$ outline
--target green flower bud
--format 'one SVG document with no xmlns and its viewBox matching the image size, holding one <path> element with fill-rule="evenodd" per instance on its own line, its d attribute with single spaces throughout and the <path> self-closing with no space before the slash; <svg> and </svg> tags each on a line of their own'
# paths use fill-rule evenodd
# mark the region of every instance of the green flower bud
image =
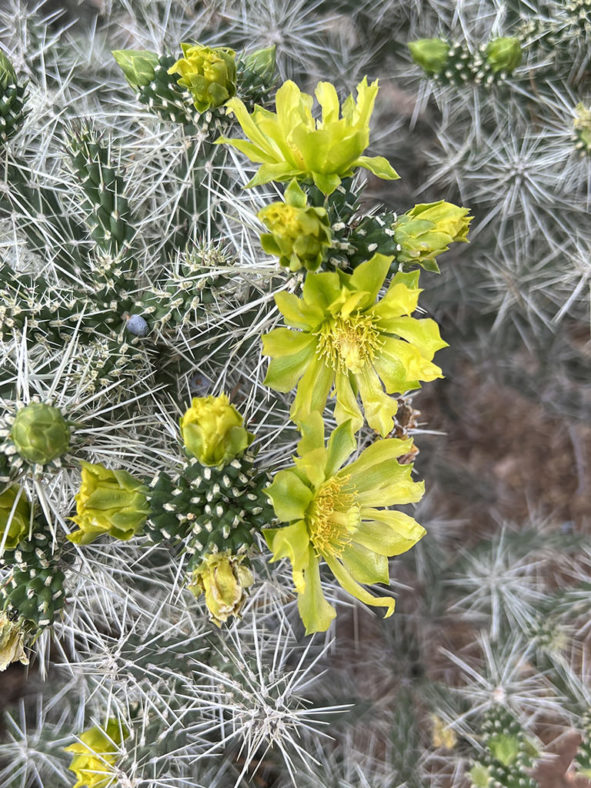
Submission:
<svg viewBox="0 0 591 788">
<path fill-rule="evenodd" d="M 68 450 L 70 441 L 70 427 L 57 407 L 42 403 L 31 403 L 18 411 L 10 433 L 11 438 L 19 455 L 24 459 L 31 463 L 44 465 L 61 456 Z"/>
<path fill-rule="evenodd" d="M 276 62 L 276 45 L 272 46 L 252 52 L 244 57 L 244 62 L 245 70 L 254 74 L 260 78 L 263 82 L 267 82 L 271 80 L 275 72 Z"/>
<path fill-rule="evenodd" d="M 243 427 L 243 418 L 230 403 L 227 395 L 223 394 L 217 397 L 211 396 L 193 398 L 191 406 L 180 420 L 181 432 L 186 449 L 199 460 L 202 465 L 211 466 L 221 466 L 228 463 L 245 450 L 255 437 Z"/>
<path fill-rule="evenodd" d="M 261 235 L 261 243 L 265 252 L 279 257 L 279 264 L 295 272 L 303 267 L 309 271 L 315 271 L 321 265 L 325 250 L 331 244 L 331 234 L 326 209 L 307 206 L 307 197 L 294 179 L 285 191 L 286 201 L 274 203 L 262 209 L 258 214 L 258 218 L 262 220 L 271 233 Z"/>
<path fill-rule="evenodd" d="M 490 781 L 490 772 L 489 768 L 480 763 L 476 763 L 470 771 L 470 777 L 472 782 L 473 788 L 488 788 Z"/>
<path fill-rule="evenodd" d="M 0 492 L 0 545 L 4 544 L 4 549 L 13 551 L 28 532 L 30 521 L 30 506 L 23 490 L 16 484 Z"/>
<path fill-rule="evenodd" d="M 427 74 L 439 74 L 444 68 L 447 62 L 449 49 L 449 45 L 445 40 L 438 38 L 420 39 L 407 44 L 414 62 L 418 64 Z"/>
<path fill-rule="evenodd" d="M 210 619 L 218 626 L 227 621 L 229 617 L 238 615 L 246 598 L 246 593 L 245 589 L 253 584 L 253 576 L 249 569 L 241 564 L 245 556 L 234 556 L 227 550 L 222 552 L 209 554 L 193 572 L 191 582 L 188 587 L 197 598 L 204 592 L 206 604 L 210 613 Z"/>
<path fill-rule="evenodd" d="M 522 55 L 521 45 L 519 39 L 512 37 L 499 37 L 490 41 L 486 48 L 486 59 L 494 73 L 504 71 L 510 73 L 521 63 Z"/>
<path fill-rule="evenodd" d="M 66 537 L 72 542 L 79 544 L 89 544 L 103 534 L 107 533 L 114 538 L 127 541 L 139 532 L 150 512 L 147 497 L 149 490 L 144 484 L 123 470 L 111 471 L 100 464 L 82 463 L 82 478 L 79 492 L 75 497 L 77 508 L 77 515 L 70 519 L 80 528 Z"/>
<path fill-rule="evenodd" d="M 24 644 L 25 632 L 22 622 L 15 621 L 11 621 L 4 612 L 0 616 L 0 671 L 4 671 L 10 663 L 19 662 L 25 665 L 29 664 L 29 661 L 24 650 Z"/>
<path fill-rule="evenodd" d="M 15 70 L 9 59 L 0 50 L 0 84 L 3 88 L 10 84 L 15 84 L 17 79 Z"/>
<path fill-rule="evenodd" d="M 192 96 L 196 109 L 201 112 L 220 106 L 236 93 L 236 73 L 235 52 L 228 48 L 212 48 L 196 44 L 181 43 L 184 57 L 179 60 L 168 70 L 168 74 L 181 74 L 178 84 L 188 89 Z"/>
<path fill-rule="evenodd" d="M 509 734 L 499 733 L 490 737 L 488 741 L 488 746 L 494 759 L 506 766 L 510 766 L 515 761 L 519 754 L 520 748 L 520 743 L 518 738 Z"/>
<path fill-rule="evenodd" d="M 415 262 L 428 269 L 439 271 L 435 258 L 447 250 L 452 242 L 467 242 L 467 235 L 472 218 L 467 209 L 442 200 L 434 203 L 418 204 L 399 218 L 394 226 L 394 236 L 396 243 L 400 248 L 396 258 L 400 262 Z"/>
<path fill-rule="evenodd" d="M 139 89 L 148 85 L 154 79 L 156 66 L 158 65 L 159 59 L 157 54 L 153 52 L 145 50 L 116 50 L 111 52 L 123 72 L 131 87 L 135 89 Z"/>
<path fill-rule="evenodd" d="M 116 774 L 115 766 L 119 757 L 119 748 L 122 743 L 129 735 L 129 730 L 115 718 L 110 718 L 105 729 L 94 726 L 81 734 L 78 741 L 63 750 L 75 755 L 68 769 L 75 773 L 77 780 L 74 788 L 106 788 L 114 785 Z"/>
<path fill-rule="evenodd" d="M 575 108 L 575 118 L 573 124 L 577 141 L 577 147 L 584 152 L 591 153 L 591 108 L 587 108 L 583 103 L 579 103 Z"/>
</svg>

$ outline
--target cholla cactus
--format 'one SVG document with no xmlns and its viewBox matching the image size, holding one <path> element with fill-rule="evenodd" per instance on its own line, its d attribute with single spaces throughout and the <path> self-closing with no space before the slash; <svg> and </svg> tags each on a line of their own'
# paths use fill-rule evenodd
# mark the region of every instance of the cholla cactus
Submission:
<svg viewBox="0 0 591 788">
<path fill-rule="evenodd" d="M 580 650 L 588 631 L 589 555 L 583 539 L 536 517 L 529 528 L 498 524 L 525 488 L 522 464 L 502 453 L 479 465 L 485 442 L 461 432 L 484 412 L 500 443 L 511 413 L 510 394 L 497 390 L 503 415 L 479 401 L 477 384 L 497 371 L 533 393 L 535 362 L 560 371 L 544 395 L 557 412 L 569 402 L 565 429 L 581 481 L 586 463 L 573 414 L 585 414 L 585 393 L 572 382 L 584 372 L 589 233 L 583 220 L 590 202 L 586 142 L 588 2 L 496 4 L 487 0 L 404 2 L 232 0 L 219 4 L 99 3 L 91 26 L 11 0 L 0 11 L 0 129 L 3 185 L 0 192 L 0 667 L 17 676 L 30 660 L 27 694 L 3 714 L 0 760 L 1 785 L 94 786 L 363 786 L 536 785 L 549 729 L 584 731 L 590 705 Z M 553 461 L 539 474 L 574 497 L 546 422 L 537 431 Z M 450 459 L 439 460 L 433 430 L 450 411 Z M 575 767 L 587 773 L 585 737 Z"/>
</svg>

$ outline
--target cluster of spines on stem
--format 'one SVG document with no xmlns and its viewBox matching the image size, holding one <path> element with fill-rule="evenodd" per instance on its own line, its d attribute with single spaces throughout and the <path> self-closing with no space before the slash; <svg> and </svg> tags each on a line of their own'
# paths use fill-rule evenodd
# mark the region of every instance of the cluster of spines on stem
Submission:
<svg viewBox="0 0 591 788">
<path fill-rule="evenodd" d="M 176 542 L 184 541 L 191 556 L 190 563 L 194 567 L 208 554 L 222 550 L 230 550 L 234 553 L 254 543 L 253 532 L 273 520 L 273 512 L 262 490 L 269 484 L 269 476 L 255 469 L 255 457 L 248 452 L 241 457 L 236 457 L 221 468 L 202 466 L 196 458 L 191 458 L 180 473 L 172 477 L 164 472 L 157 474 L 151 482 L 149 500 L 152 513 L 145 527 L 146 533 L 156 543 L 166 540 Z"/>
<path fill-rule="evenodd" d="M 15 135 L 21 127 L 27 114 L 25 107 L 27 98 L 26 93 L 26 86 L 19 83 L 13 68 L 7 57 L 0 52 L 0 143 L 5 143 Z"/>
<path fill-rule="evenodd" d="M 455 42 L 450 45 L 445 66 L 438 72 L 431 74 L 434 80 L 444 85 L 453 84 L 459 86 L 470 83 L 487 87 L 505 81 L 511 74 L 506 70 L 500 70 L 496 71 L 487 59 L 486 44 L 480 45 L 475 53 L 470 50 L 464 42 Z"/>
<path fill-rule="evenodd" d="M 92 238 L 100 249 L 112 256 L 124 255 L 128 251 L 133 232 L 130 222 L 130 214 L 128 201 L 124 194 L 125 186 L 123 178 L 117 168 L 113 166 L 111 145 L 94 132 L 88 125 L 85 124 L 72 131 L 69 140 L 69 149 L 73 170 L 79 181 L 85 196 L 84 206 Z"/>
<path fill-rule="evenodd" d="M 4 609 L 21 620 L 28 622 L 37 628 L 49 627 L 65 604 L 65 593 L 64 589 L 65 573 L 73 555 L 73 548 L 67 543 L 61 545 L 55 542 L 51 534 L 44 527 L 34 531 L 29 539 L 23 541 L 12 551 L 6 551 L 0 560 L 0 567 L 10 567 L 12 573 L 0 590 L 0 596 Z"/>
</svg>

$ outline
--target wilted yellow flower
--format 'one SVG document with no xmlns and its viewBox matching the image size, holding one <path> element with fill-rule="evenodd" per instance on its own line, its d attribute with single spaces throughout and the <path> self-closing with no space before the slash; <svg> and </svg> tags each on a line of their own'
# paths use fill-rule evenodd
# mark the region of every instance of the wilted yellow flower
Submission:
<svg viewBox="0 0 591 788">
<path fill-rule="evenodd" d="M 188 89 L 192 95 L 196 109 L 200 112 L 204 112 L 209 109 L 219 107 L 235 94 L 236 88 L 236 75 L 235 52 L 231 49 L 223 47 L 213 48 L 197 44 L 182 43 L 183 58 L 179 59 L 168 71 L 169 74 L 181 74 L 178 84 Z"/>
<path fill-rule="evenodd" d="M 102 465 L 82 462 L 82 477 L 80 491 L 75 497 L 77 508 L 77 515 L 70 518 L 80 529 L 68 535 L 68 539 L 77 544 L 88 544 L 106 532 L 115 539 L 128 540 L 139 532 L 150 512 L 150 508 L 147 500 L 148 488 L 140 481 L 124 470 L 109 470 Z"/>
<path fill-rule="evenodd" d="M 467 242 L 467 235 L 472 218 L 467 209 L 442 200 L 432 203 L 415 205 L 412 209 L 398 218 L 394 227 L 394 238 L 400 248 L 396 258 L 400 262 L 414 262 L 429 270 L 439 271 L 436 261 L 436 257 L 448 250 L 451 242 Z"/>
<path fill-rule="evenodd" d="M 364 450 L 355 461 L 342 467 L 356 448 L 356 442 L 350 422 L 340 425 L 332 434 L 325 448 L 324 425 L 320 413 L 315 412 L 300 424 L 302 435 L 294 467 L 277 472 L 267 492 L 279 519 L 290 524 L 285 527 L 262 529 L 274 561 L 287 557 L 291 561 L 294 584 L 298 595 L 298 608 L 308 634 L 327 629 L 337 613 L 324 597 L 321 587 L 319 565 L 324 560 L 338 582 L 347 592 L 366 604 L 385 607 L 387 617 L 394 612 L 395 600 L 389 596 L 375 597 L 360 584 L 389 583 L 388 557 L 408 551 L 426 532 L 414 519 L 403 513 L 379 507 L 416 502 L 423 496 L 424 484 L 411 480 L 412 464 L 401 465 L 397 459 L 411 450 L 412 440 L 387 439 L 378 441 Z"/>
<path fill-rule="evenodd" d="M 377 80 L 369 86 L 365 77 L 357 87 L 357 101 L 350 95 L 342 105 L 342 115 L 335 86 L 327 82 L 319 82 L 314 93 L 322 108 L 322 120 L 315 120 L 312 114 L 313 96 L 301 92 L 295 82 L 287 81 L 278 90 L 276 96 L 276 114 L 256 105 L 251 116 L 241 100 L 233 97 L 226 105 L 233 112 L 249 140 L 221 138 L 216 142 L 232 145 L 262 167 L 247 186 L 261 185 L 273 181 L 286 181 L 295 178 L 312 180 L 325 195 L 331 194 L 339 185 L 342 178 L 351 176 L 358 167 L 366 168 L 378 177 L 391 180 L 399 177 L 384 156 L 369 157 L 362 154 L 369 145 L 369 123 L 378 90 Z"/>
<path fill-rule="evenodd" d="M 17 661 L 25 665 L 29 665 L 29 661 L 24 650 L 24 644 L 25 632 L 21 623 L 10 620 L 5 613 L 0 613 L 0 671 L 4 671 L 8 665 Z"/>
<path fill-rule="evenodd" d="M 197 458 L 201 464 L 209 466 L 220 466 L 226 464 L 245 450 L 255 437 L 243 427 L 243 417 L 230 403 L 226 394 L 216 396 L 196 397 L 192 399 L 192 404 L 180 420 L 181 433 L 186 449 Z"/>
<path fill-rule="evenodd" d="M 238 615 L 246 598 L 246 588 L 253 584 L 253 577 L 251 572 L 242 562 L 246 556 L 232 555 L 230 550 L 220 552 L 210 553 L 193 572 L 191 582 L 188 587 L 197 598 L 204 592 L 206 604 L 210 613 L 210 619 L 218 626 L 227 621 L 228 617 Z"/>
<path fill-rule="evenodd" d="M 441 369 L 431 362 L 435 352 L 446 345 L 440 336 L 437 324 L 432 319 L 417 319 L 411 316 L 417 306 L 420 290 L 418 286 L 419 271 L 396 274 L 383 298 L 376 300 L 390 268 L 392 258 L 377 254 L 370 260 L 358 266 L 351 275 L 341 272 L 308 273 L 301 298 L 282 291 L 275 296 L 275 301 L 287 324 L 297 330 L 278 328 L 263 337 L 263 353 L 272 357 L 264 383 L 277 391 L 287 392 L 298 386 L 291 410 L 291 418 L 297 423 L 316 410 L 322 411 L 333 386 L 336 394 L 335 416 L 339 424 L 350 419 L 355 430 L 360 429 L 364 420 L 357 398 L 361 398 L 367 423 L 383 437 L 392 431 L 397 404 L 391 394 L 401 394 L 420 387 L 420 380 L 429 381 L 441 376 Z"/>
<path fill-rule="evenodd" d="M 79 741 L 65 748 L 66 752 L 73 753 L 74 757 L 68 769 L 75 773 L 77 781 L 73 788 L 103 788 L 114 787 L 117 776 L 115 767 L 120 754 L 120 748 L 123 740 L 129 736 L 129 730 L 115 718 L 110 718 L 105 729 L 95 726 L 82 733 Z"/>
<path fill-rule="evenodd" d="M 261 235 L 261 244 L 266 253 L 278 256 L 281 265 L 295 272 L 303 267 L 307 270 L 314 271 L 321 265 L 325 249 L 331 245 L 331 235 L 327 212 L 324 208 L 308 206 L 306 195 L 294 179 L 285 191 L 285 202 L 272 203 L 259 211 L 258 218 L 262 220 L 271 233 Z"/>
<path fill-rule="evenodd" d="M 4 549 L 13 550 L 28 532 L 30 521 L 30 507 L 27 499 L 24 490 L 17 485 L 13 485 L 0 492 L 0 547 L 4 546 Z"/>
</svg>

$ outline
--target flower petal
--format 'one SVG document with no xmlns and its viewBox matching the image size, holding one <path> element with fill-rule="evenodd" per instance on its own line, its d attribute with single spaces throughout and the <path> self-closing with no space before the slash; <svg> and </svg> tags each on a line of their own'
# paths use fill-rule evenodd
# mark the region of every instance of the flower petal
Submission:
<svg viewBox="0 0 591 788">
<path fill-rule="evenodd" d="M 411 517 L 405 513 L 396 511 L 370 508 L 363 508 L 361 514 L 362 524 L 354 536 L 354 540 L 369 549 L 386 556 L 392 556 L 401 554 L 407 551 L 423 537 L 426 532 L 424 528 Z"/>
<path fill-rule="evenodd" d="M 386 158 L 382 156 L 376 156 L 372 157 L 366 156 L 360 156 L 352 164 L 353 167 L 358 166 L 366 169 L 379 178 L 387 180 L 395 180 L 401 178 L 393 168 Z"/>
<path fill-rule="evenodd" d="M 358 384 L 367 424 L 382 437 L 386 437 L 393 429 L 393 418 L 397 411 L 397 401 L 384 392 L 378 376 L 374 369 L 368 365 L 354 376 Z"/>
<path fill-rule="evenodd" d="M 337 371 L 335 381 L 336 400 L 335 413 L 335 417 L 338 425 L 350 419 L 353 430 L 356 432 L 363 426 L 364 420 L 358 403 L 357 398 L 352 386 L 349 374 L 345 372 Z"/>
<path fill-rule="evenodd" d="M 418 502 L 424 494 L 424 482 L 414 482 L 410 477 L 411 465 L 399 466 L 396 472 L 390 471 L 390 482 L 384 482 L 382 486 L 359 493 L 359 502 L 362 507 L 375 506 L 386 506 L 399 505 Z M 388 473 L 385 467 L 383 472 Z"/>
<path fill-rule="evenodd" d="M 361 291 L 365 291 L 368 295 L 368 303 L 373 305 L 388 273 L 392 262 L 394 258 L 385 256 L 380 254 L 375 254 L 371 259 L 357 266 L 354 270 L 350 278 L 350 285 Z"/>
<path fill-rule="evenodd" d="M 405 339 L 418 349 L 424 358 L 430 361 L 438 350 L 448 346 L 448 343 L 441 339 L 439 327 L 435 321 L 431 319 L 418 319 L 406 316 L 401 317 L 393 318 L 388 321 L 388 332 L 393 333 Z"/>
<path fill-rule="evenodd" d="M 275 476 L 271 485 L 265 489 L 266 495 L 271 499 L 276 515 L 285 522 L 302 519 L 309 504 L 313 497 L 313 493 L 292 470 L 281 470 Z"/>
<path fill-rule="evenodd" d="M 387 557 L 379 552 L 367 548 L 361 544 L 354 541 L 345 547 L 340 557 L 343 564 L 357 582 L 362 583 L 370 584 L 378 582 L 388 584 L 389 582 L 389 570 Z"/>
<path fill-rule="evenodd" d="M 327 630 L 336 615 L 334 607 L 327 602 L 323 593 L 320 580 L 319 561 L 310 546 L 308 563 L 304 571 L 304 589 L 298 596 L 298 609 L 303 622 L 306 628 L 306 635 Z"/>
<path fill-rule="evenodd" d="M 309 362 L 314 355 L 315 339 L 312 335 L 304 333 L 291 331 L 284 328 L 278 328 L 263 337 L 263 354 L 274 357 L 269 366 L 264 384 L 277 391 L 286 392 L 291 391 L 305 372 Z"/>
<path fill-rule="evenodd" d="M 275 562 L 283 558 L 289 558 L 294 572 L 303 572 L 309 560 L 310 545 L 308 532 L 304 521 L 302 520 L 284 527 L 263 529 L 262 532 L 269 548 L 273 554 L 271 562 Z"/>
<path fill-rule="evenodd" d="M 299 382 L 297 392 L 290 411 L 291 419 L 297 423 L 315 411 L 323 411 L 334 380 L 334 371 L 315 356 L 309 363 L 306 372 Z"/>
<path fill-rule="evenodd" d="M 366 604 L 377 606 L 386 607 L 387 611 L 385 615 L 386 618 L 394 613 L 395 601 L 392 597 L 375 597 L 355 581 L 349 571 L 337 560 L 330 556 L 325 556 L 325 560 L 341 586 L 349 593 L 353 596 Z"/>
<path fill-rule="evenodd" d="M 337 470 L 341 467 L 351 454 L 355 451 L 357 444 L 352 426 L 350 421 L 346 421 L 335 429 L 330 436 L 328 444 L 328 452 L 325 470 L 325 474 L 327 478 L 335 474 Z"/>
</svg>

